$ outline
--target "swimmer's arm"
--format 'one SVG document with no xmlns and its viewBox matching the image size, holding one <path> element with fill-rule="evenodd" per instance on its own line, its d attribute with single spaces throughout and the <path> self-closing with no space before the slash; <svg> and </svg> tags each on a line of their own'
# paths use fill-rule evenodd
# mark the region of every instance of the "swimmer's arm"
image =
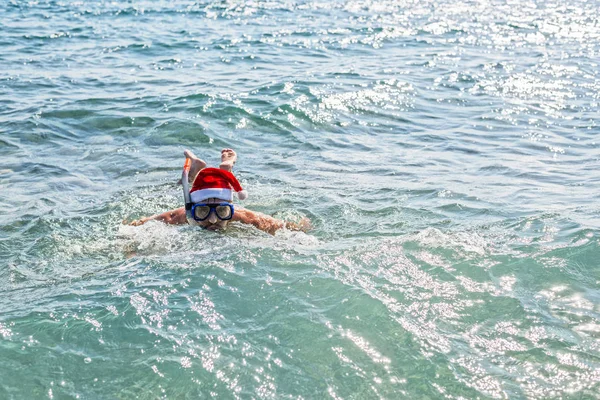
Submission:
<svg viewBox="0 0 600 400">
<path fill-rule="evenodd" d="M 250 224 L 261 230 L 270 234 L 274 235 L 276 231 L 285 227 L 286 229 L 306 232 L 311 228 L 309 218 L 304 218 L 298 223 L 280 220 L 259 212 L 250 211 L 250 210 L 242 208 L 236 208 L 232 221 L 238 221 L 246 224 Z"/>
<path fill-rule="evenodd" d="M 145 223 L 149 221 L 154 220 L 162 222 L 168 224 L 178 225 L 187 224 L 185 209 L 186 208 L 182 207 L 177 209 L 169 211 L 149 217 L 144 218 L 131 222 L 130 225 L 135 226 L 143 225 Z"/>
</svg>

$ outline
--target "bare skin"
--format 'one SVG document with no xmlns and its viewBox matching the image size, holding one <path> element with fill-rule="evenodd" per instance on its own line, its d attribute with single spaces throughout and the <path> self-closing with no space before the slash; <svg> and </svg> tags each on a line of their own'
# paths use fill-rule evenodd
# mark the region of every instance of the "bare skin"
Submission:
<svg viewBox="0 0 600 400">
<path fill-rule="evenodd" d="M 189 177 L 189 183 L 192 183 L 200 170 L 206 168 L 207 163 L 199 158 L 193 154 L 190 150 L 186 149 L 184 152 L 184 156 L 192 161 L 190 169 L 188 179 Z"/>
<path fill-rule="evenodd" d="M 219 168 L 225 170 L 229 172 L 233 172 L 233 167 L 235 163 L 237 160 L 237 155 L 234 150 L 228 148 L 221 150 L 221 162 Z"/>
<path fill-rule="evenodd" d="M 213 211 L 206 220 L 198 222 L 199 226 L 209 230 L 220 230 L 225 229 L 230 222 L 235 221 L 255 226 L 256 228 L 273 235 L 278 230 L 284 228 L 295 231 L 308 231 L 311 227 L 310 222 L 307 218 L 303 218 L 299 223 L 279 220 L 268 215 L 258 212 L 256 212 L 237 206 L 232 219 L 224 221 L 217 218 Z M 138 226 L 152 220 L 159 221 L 168 224 L 179 225 L 183 225 L 187 224 L 186 214 L 184 206 L 173 210 L 169 211 L 153 216 L 134 221 L 129 225 Z M 213 198 L 206 201 L 207 204 L 212 204 L 224 202 L 224 200 Z"/>
<path fill-rule="evenodd" d="M 230 221 L 235 221 L 255 226 L 257 228 L 268 233 L 273 234 L 278 230 L 284 228 L 291 230 L 305 232 L 311 228 L 310 222 L 308 218 L 304 218 L 298 223 L 283 221 L 259 212 L 256 212 L 237 206 L 231 220 L 220 220 L 213 211 L 205 221 L 198 221 L 198 225 L 209 230 L 221 230 L 226 228 Z M 149 221 L 159 221 L 167 224 L 182 225 L 187 224 L 186 212 L 184 207 L 179 208 L 131 222 L 130 225 L 137 226 L 141 225 Z M 236 152 L 231 149 L 223 149 L 221 153 L 221 161 L 220 168 L 231 172 L 237 158 Z M 190 171 L 191 182 L 196 177 L 197 173 L 207 165 L 204 161 L 195 156 L 191 151 L 185 150 L 184 155 L 192 160 Z M 216 204 L 230 201 L 214 198 L 204 201 L 208 204 Z"/>
</svg>

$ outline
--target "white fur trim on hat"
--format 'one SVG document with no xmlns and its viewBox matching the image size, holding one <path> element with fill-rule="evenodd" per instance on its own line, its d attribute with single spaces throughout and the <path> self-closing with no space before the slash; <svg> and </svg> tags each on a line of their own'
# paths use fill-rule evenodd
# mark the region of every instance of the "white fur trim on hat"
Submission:
<svg viewBox="0 0 600 400">
<path fill-rule="evenodd" d="M 241 200 L 245 200 L 248 196 L 248 192 L 246 190 L 242 190 L 242 191 L 237 192 L 238 199 Z"/>
<path fill-rule="evenodd" d="M 198 203 L 209 198 L 217 198 L 223 200 L 229 201 L 229 202 L 233 201 L 233 197 L 232 190 L 230 189 L 214 188 L 204 189 L 194 191 L 190 193 L 190 198 L 193 203 Z"/>
</svg>

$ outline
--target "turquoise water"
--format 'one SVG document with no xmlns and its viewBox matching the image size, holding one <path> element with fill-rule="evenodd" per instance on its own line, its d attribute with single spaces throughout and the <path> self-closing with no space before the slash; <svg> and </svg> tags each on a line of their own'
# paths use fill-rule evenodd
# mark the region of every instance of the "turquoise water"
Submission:
<svg viewBox="0 0 600 400">
<path fill-rule="evenodd" d="M 5 1 L 0 12 L 0 399 L 179 399 L 183 398 L 264 399 L 473 399 L 600 398 L 600 106 L 600 3 L 596 1 L 487 0 L 351 1 L 76 1 Z M 273 236 L 236 224 L 223 234 L 154 223 L 135 228 L 120 223 L 181 206 L 180 175 L 185 147 L 215 165 L 222 147 L 232 147 L 240 154 L 235 171 L 250 195 L 241 205 L 291 221 L 307 215 L 315 226 L 309 233 L 281 232 Z"/>
</svg>

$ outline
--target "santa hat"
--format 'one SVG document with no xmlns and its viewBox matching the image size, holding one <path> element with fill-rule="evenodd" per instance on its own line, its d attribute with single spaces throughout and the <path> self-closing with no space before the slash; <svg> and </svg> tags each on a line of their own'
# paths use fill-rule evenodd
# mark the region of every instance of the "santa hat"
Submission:
<svg viewBox="0 0 600 400">
<path fill-rule="evenodd" d="M 241 200 L 247 199 L 247 192 L 243 190 L 239 182 L 231 172 L 216 168 L 205 168 L 200 171 L 194 180 L 190 194 L 191 201 L 195 203 L 201 202 L 209 198 L 216 198 L 229 201 L 233 201 L 233 191 L 237 192 L 237 196 Z"/>
</svg>

